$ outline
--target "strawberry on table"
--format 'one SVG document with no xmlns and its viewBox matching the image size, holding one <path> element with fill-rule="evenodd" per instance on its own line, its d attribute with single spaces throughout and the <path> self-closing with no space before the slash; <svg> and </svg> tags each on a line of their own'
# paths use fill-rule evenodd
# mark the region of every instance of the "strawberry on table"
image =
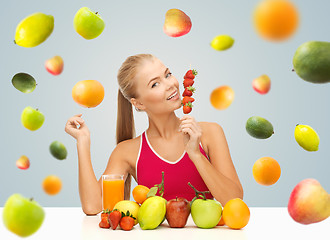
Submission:
<svg viewBox="0 0 330 240">
<path fill-rule="evenodd" d="M 110 224 L 108 220 L 108 218 L 109 217 L 105 216 L 101 218 L 101 222 L 99 223 L 99 227 L 102 228 L 110 228 Z"/>
<path fill-rule="evenodd" d="M 122 217 L 119 223 L 120 226 L 123 230 L 128 231 L 132 229 L 134 225 L 134 222 L 136 218 L 131 215 L 129 211 L 127 211 L 126 214 L 122 213 Z"/>
<path fill-rule="evenodd" d="M 190 113 L 192 110 L 192 106 L 191 102 L 186 103 L 183 107 L 183 113 L 186 114 Z"/>
<path fill-rule="evenodd" d="M 111 212 L 107 209 L 105 210 L 103 210 L 101 214 L 101 218 L 104 217 L 108 217 L 110 213 Z"/>
<path fill-rule="evenodd" d="M 190 102 L 190 103 L 194 102 L 195 99 L 191 97 L 187 96 L 186 96 L 184 97 L 183 98 L 182 103 L 183 107 L 186 103 Z"/>
<path fill-rule="evenodd" d="M 186 79 L 185 78 L 183 82 L 184 88 L 186 88 L 193 85 L 194 84 L 194 80 L 189 78 Z"/>
<path fill-rule="evenodd" d="M 191 86 L 190 86 L 186 88 L 185 89 L 182 96 L 184 97 L 187 96 L 191 97 L 195 90 L 195 88 Z"/>
<path fill-rule="evenodd" d="M 116 229 L 121 219 L 122 215 L 122 213 L 116 209 L 114 209 L 109 215 L 108 219 L 111 227 L 114 231 Z"/>
<path fill-rule="evenodd" d="M 185 75 L 184 78 L 184 79 L 191 78 L 189 79 L 194 79 L 197 74 L 197 71 L 193 69 L 194 70 L 188 70 Z"/>
</svg>

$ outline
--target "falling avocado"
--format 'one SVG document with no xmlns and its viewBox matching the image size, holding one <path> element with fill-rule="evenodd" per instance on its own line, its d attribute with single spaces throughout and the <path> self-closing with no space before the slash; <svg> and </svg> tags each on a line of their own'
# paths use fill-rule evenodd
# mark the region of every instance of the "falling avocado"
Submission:
<svg viewBox="0 0 330 240">
<path fill-rule="evenodd" d="M 266 139 L 272 136 L 274 133 L 273 125 L 267 120 L 264 118 L 257 116 L 253 116 L 249 118 L 246 123 L 246 130 L 250 136 L 251 136 L 258 139 Z"/>
<path fill-rule="evenodd" d="M 294 70 L 300 78 L 308 82 L 315 83 L 326 83 L 330 82 L 330 42 L 313 41 L 309 41 L 304 43 L 298 47 L 293 58 L 293 62 Z"/>
<path fill-rule="evenodd" d="M 12 81 L 13 86 L 18 90 L 24 93 L 29 93 L 33 92 L 37 85 L 35 79 L 30 75 L 26 73 L 20 72 L 22 73 L 18 73 L 13 76 Z"/>
<path fill-rule="evenodd" d="M 63 143 L 62 143 L 58 141 L 53 141 L 50 146 L 49 148 L 50 152 L 53 156 L 54 157 L 59 160 L 62 160 L 66 159 L 67 155 L 67 150 Z"/>
</svg>

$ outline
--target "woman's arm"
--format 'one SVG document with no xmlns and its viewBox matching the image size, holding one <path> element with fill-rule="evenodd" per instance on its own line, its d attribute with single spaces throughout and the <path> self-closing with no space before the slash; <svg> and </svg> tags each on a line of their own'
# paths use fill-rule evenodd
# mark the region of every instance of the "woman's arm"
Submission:
<svg viewBox="0 0 330 240">
<path fill-rule="evenodd" d="M 97 180 L 94 173 L 91 162 L 89 142 L 82 140 L 77 142 L 78 153 L 79 163 L 79 190 L 83 211 L 88 215 L 94 215 L 102 211 L 102 177 Z M 126 161 L 124 148 L 124 142 L 118 144 L 111 154 L 106 168 L 103 175 L 110 174 L 119 174 L 124 175 L 124 180 L 126 179 L 129 168 L 128 162 Z"/>
<path fill-rule="evenodd" d="M 79 191 L 82 208 L 83 212 L 88 215 L 94 215 L 98 213 L 102 210 L 101 194 L 101 190 L 100 185 L 97 180 L 93 169 L 91 161 L 90 146 L 90 138 L 88 137 L 77 138 L 78 165 L 79 181 Z"/>
<path fill-rule="evenodd" d="M 99 181 L 98 181 L 93 170 L 91 159 L 90 148 L 90 134 L 87 126 L 84 121 L 81 117 L 81 114 L 78 114 L 68 120 L 66 124 L 65 131 L 72 136 L 77 140 L 78 163 L 79 185 L 79 191 L 82 208 L 83 212 L 88 215 L 94 215 L 98 213 L 102 210 L 102 182 L 101 177 Z M 109 159 L 107 167 L 104 174 L 115 173 L 120 173 L 125 175 L 128 168 L 124 157 L 122 144 L 118 144 L 112 153 Z"/>
<path fill-rule="evenodd" d="M 210 162 L 199 150 L 199 144 L 202 133 L 201 129 L 193 118 L 185 120 L 185 127 L 191 129 L 186 131 L 189 135 L 189 139 L 187 145 L 187 152 L 191 160 L 192 160 L 208 188 L 214 197 L 223 205 L 232 198 L 243 198 L 243 190 L 230 155 L 228 145 L 223 130 L 220 125 L 213 123 L 208 123 L 204 128 L 203 134 L 207 134 L 207 145 Z"/>
</svg>

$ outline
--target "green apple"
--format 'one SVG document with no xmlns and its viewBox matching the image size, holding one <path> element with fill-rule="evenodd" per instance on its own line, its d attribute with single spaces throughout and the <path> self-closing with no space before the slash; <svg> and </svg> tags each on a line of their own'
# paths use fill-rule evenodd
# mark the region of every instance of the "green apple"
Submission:
<svg viewBox="0 0 330 240">
<path fill-rule="evenodd" d="M 24 127 L 32 131 L 34 131 L 38 129 L 42 126 L 45 119 L 45 118 L 42 112 L 41 112 L 37 109 L 31 108 L 33 107 L 27 106 L 23 111 L 21 115 L 21 121 Z"/>
<path fill-rule="evenodd" d="M 210 199 L 197 199 L 192 202 L 191 207 L 191 213 L 193 220 L 196 225 L 197 226 L 201 228 L 212 228 L 216 226 L 220 220 L 221 219 L 222 211 L 222 205 L 218 202 L 214 200 Z"/>
<path fill-rule="evenodd" d="M 74 27 L 77 33 L 81 35 L 83 37 L 88 40 L 93 39 L 97 37 L 103 32 L 105 25 L 104 21 L 98 13 L 98 12 L 95 13 L 91 11 L 88 7 L 82 7 L 82 8 L 78 10 L 74 18 Z"/>
<path fill-rule="evenodd" d="M 3 211 L 3 220 L 4 224 L 8 230 L 22 237 L 26 237 L 31 235 L 39 229 L 43 222 L 45 215 L 43 208 L 35 201 L 31 199 L 28 199 L 19 194 L 12 194 L 7 200 L 4 206 Z"/>
</svg>

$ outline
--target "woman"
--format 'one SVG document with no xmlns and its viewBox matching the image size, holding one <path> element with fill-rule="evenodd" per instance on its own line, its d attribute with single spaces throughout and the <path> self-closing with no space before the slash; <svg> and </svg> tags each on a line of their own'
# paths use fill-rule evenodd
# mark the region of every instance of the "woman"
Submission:
<svg viewBox="0 0 330 240">
<path fill-rule="evenodd" d="M 129 199 L 130 195 L 131 175 L 141 185 L 151 187 L 161 182 L 161 172 L 165 171 L 164 196 L 167 200 L 177 197 L 185 197 L 190 201 L 195 195 L 194 191 L 186 183 L 190 182 L 200 191 L 210 191 L 207 197 L 216 199 L 224 205 L 227 201 L 233 198 L 243 198 L 243 190 L 231 158 L 225 136 L 221 126 L 215 123 L 205 122 L 196 122 L 192 116 L 186 115 L 180 119 L 175 115 L 174 111 L 182 106 L 179 90 L 179 83 L 169 70 L 159 59 L 149 54 L 140 54 L 127 58 L 120 68 L 117 76 L 119 85 L 118 98 L 117 127 L 117 145 L 110 157 L 104 174 L 123 174 L 125 178 L 125 199 Z M 79 163 L 79 192 L 83 211 L 89 215 L 97 214 L 102 210 L 101 189 L 102 183 L 101 177 L 98 181 L 92 169 L 90 150 L 90 133 L 80 114 L 69 119 L 64 130 L 76 139 Z M 134 122 L 132 105 L 138 111 L 144 111 L 148 115 L 149 125 L 148 129 L 139 136 L 135 138 Z"/>
</svg>

